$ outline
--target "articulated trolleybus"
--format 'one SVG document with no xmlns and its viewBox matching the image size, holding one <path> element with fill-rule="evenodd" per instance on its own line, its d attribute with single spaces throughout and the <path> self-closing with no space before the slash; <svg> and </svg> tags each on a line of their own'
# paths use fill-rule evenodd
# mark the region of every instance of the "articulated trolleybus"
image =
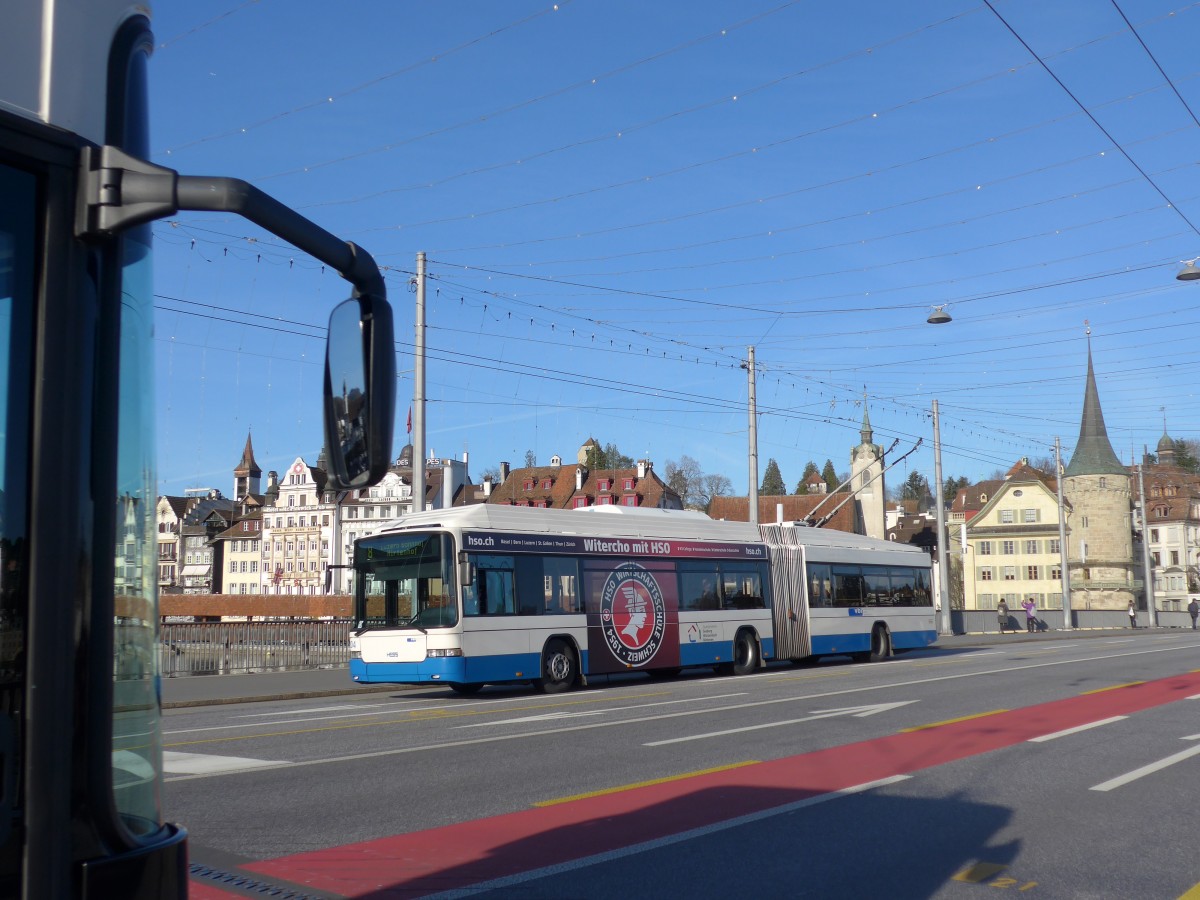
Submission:
<svg viewBox="0 0 1200 900">
<path fill-rule="evenodd" d="M 483 505 L 411 515 L 355 545 L 355 629 L 351 639 L 351 676 L 357 682 L 446 684 L 461 693 L 473 693 L 485 683 L 530 682 L 547 693 L 568 690 L 594 675 L 633 671 L 673 676 L 684 667 L 709 666 L 729 674 L 747 674 L 771 659 L 793 660 L 843 654 L 862 660 L 882 660 L 896 651 L 927 646 L 936 639 L 929 556 L 921 549 L 846 533 L 787 525 L 758 526 L 714 520 L 695 512 L 596 507 L 585 510 L 544 510 Z"/>
</svg>

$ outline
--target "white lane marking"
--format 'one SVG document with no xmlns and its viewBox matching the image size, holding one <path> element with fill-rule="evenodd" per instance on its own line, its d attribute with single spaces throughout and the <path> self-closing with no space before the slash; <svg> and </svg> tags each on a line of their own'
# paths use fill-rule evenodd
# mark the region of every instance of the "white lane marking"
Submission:
<svg viewBox="0 0 1200 900">
<path fill-rule="evenodd" d="M 280 767 L 312 766 L 380 758 L 495 742 L 559 735 L 572 732 L 634 724 L 649 721 L 730 711 L 788 702 L 821 700 L 831 697 L 907 686 L 927 684 L 968 677 L 982 677 L 1026 670 L 1077 664 L 1087 662 L 1192 649 L 1189 645 L 1114 653 L 1098 656 L 1055 660 L 994 669 L 937 676 L 848 688 L 832 691 L 741 704 L 658 714 L 653 716 L 585 723 L 556 728 L 443 742 L 425 742 L 413 746 L 315 759 L 301 762 L 283 763 Z M 209 776 L 201 775 L 174 776 L 170 781 L 188 780 Z"/>
<path fill-rule="evenodd" d="M 214 774 L 255 769 L 280 767 L 289 763 L 279 760 L 268 760 L 231 756 L 222 756 L 207 754 L 188 753 L 163 750 L 163 771 L 168 774 Z"/>
<path fill-rule="evenodd" d="M 1128 716 L 1115 716 L 1113 717 L 1085 724 L 1071 728 L 1029 739 L 1029 742 L 1044 742 L 1071 735 L 1091 729 L 1124 720 Z"/>
<path fill-rule="evenodd" d="M 1192 695 L 1184 699 L 1193 700 L 1200 700 L 1200 694 L 1196 694 L 1198 695 Z"/>
<path fill-rule="evenodd" d="M 1167 757 L 1163 759 L 1107 781 L 1090 788 L 1090 790 L 1104 792 L 1123 786 L 1136 780 L 1164 769 L 1179 762 L 1200 754 L 1200 746 L 1196 746 Z"/>
<path fill-rule="evenodd" d="M 570 710 L 552 711 L 542 714 L 512 719 L 474 723 L 464 725 L 452 726 L 457 729 L 485 727 L 534 722 L 550 721 L 569 718 L 589 717 L 614 712 L 643 709 L 651 707 L 700 702 L 715 699 L 725 699 L 742 696 L 746 696 L 746 691 L 728 694 L 672 700 L 618 707 L 611 707 L 583 710 Z"/>
<path fill-rule="evenodd" d="M 917 702 L 916 700 L 846 708 L 816 712 L 806 717 L 796 719 L 766 723 L 738 728 L 644 743 L 643 746 L 655 747 L 770 728 L 799 724 L 816 720 L 840 716 L 865 717 Z"/>
<path fill-rule="evenodd" d="M 908 780 L 911 775 L 897 775 L 819 795 L 725 821 L 681 832 L 614 850 L 457 889 L 428 896 L 432 900 L 453 900 L 473 896 L 481 892 L 516 886 L 530 881 L 573 871 L 600 863 L 613 861 L 762 821 L 810 807 L 829 801 Z"/>
<path fill-rule="evenodd" d="M 307 709 L 291 710 L 276 712 L 264 712 L 253 714 L 244 714 L 232 716 L 235 718 L 261 718 L 275 716 L 298 715 L 302 714 L 331 712 L 348 709 L 360 709 L 364 707 L 354 704 L 343 704 L 341 705 Z M 371 706 L 385 706 L 389 704 L 371 704 Z"/>
<path fill-rule="evenodd" d="M 1132 637 L 1127 639 L 1112 639 L 1104 641 L 1105 644 L 1115 644 L 1130 643 L 1136 641 Z"/>
</svg>

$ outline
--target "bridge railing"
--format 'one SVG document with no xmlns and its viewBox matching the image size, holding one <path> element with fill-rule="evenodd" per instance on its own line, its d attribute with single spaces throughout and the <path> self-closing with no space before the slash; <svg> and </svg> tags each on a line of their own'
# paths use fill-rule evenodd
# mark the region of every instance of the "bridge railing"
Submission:
<svg viewBox="0 0 1200 900">
<path fill-rule="evenodd" d="M 189 675 L 341 667 L 348 666 L 351 620 L 321 620 L 218 623 L 165 623 L 160 626 L 159 654 L 160 672 L 166 677 Z"/>
</svg>

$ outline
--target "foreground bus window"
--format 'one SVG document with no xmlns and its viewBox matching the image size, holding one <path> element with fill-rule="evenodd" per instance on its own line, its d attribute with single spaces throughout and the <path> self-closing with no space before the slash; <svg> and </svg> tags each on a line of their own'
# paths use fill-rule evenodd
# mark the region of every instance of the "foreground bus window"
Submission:
<svg viewBox="0 0 1200 900">
<path fill-rule="evenodd" d="M 355 565 L 358 573 L 355 614 L 357 629 L 405 627 L 424 628 L 454 626 L 457 621 L 457 605 L 454 599 L 454 556 L 452 542 L 447 535 L 404 535 L 375 540 L 359 545 Z"/>
</svg>

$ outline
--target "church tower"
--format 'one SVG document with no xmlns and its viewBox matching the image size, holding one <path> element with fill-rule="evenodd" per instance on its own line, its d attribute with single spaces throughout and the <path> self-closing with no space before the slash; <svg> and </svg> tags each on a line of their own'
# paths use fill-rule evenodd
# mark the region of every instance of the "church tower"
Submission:
<svg viewBox="0 0 1200 900">
<path fill-rule="evenodd" d="M 234 497 L 235 501 L 241 501 L 251 494 L 258 494 L 260 490 L 260 481 L 262 473 L 254 458 L 250 434 L 248 433 L 247 439 L 240 462 L 233 472 L 235 477 Z"/>
<path fill-rule="evenodd" d="M 1068 562 L 1072 607 L 1080 609 L 1124 609 L 1135 596 L 1133 580 L 1134 564 L 1131 525 L 1131 476 L 1115 453 L 1108 438 L 1096 386 L 1089 337 L 1087 376 L 1080 435 L 1064 476 L 1063 493 L 1069 504 L 1066 514 L 1068 538 Z"/>
<path fill-rule="evenodd" d="M 883 474 L 883 449 L 873 442 L 873 433 L 864 397 L 864 416 L 860 431 L 861 443 L 851 451 L 851 482 L 849 486 L 854 493 L 859 523 L 862 533 L 881 540 L 886 538 L 885 519 L 885 490 Z"/>
</svg>

